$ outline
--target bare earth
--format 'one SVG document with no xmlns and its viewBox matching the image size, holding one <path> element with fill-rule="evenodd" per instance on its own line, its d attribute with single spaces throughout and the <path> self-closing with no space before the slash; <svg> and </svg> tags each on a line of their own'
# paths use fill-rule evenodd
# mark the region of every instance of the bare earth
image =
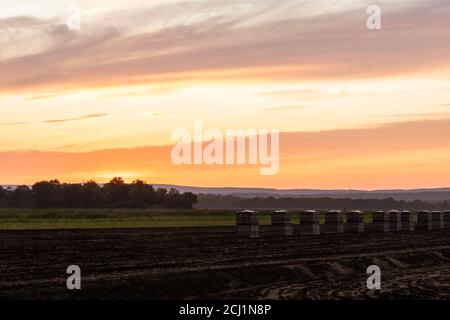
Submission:
<svg viewBox="0 0 450 320">
<path fill-rule="evenodd" d="M 230 299 L 398 299 L 402 298 L 433 299 L 450 299 L 450 230 L 443 230 L 385 233 L 375 233 L 309 236 L 277 237 L 271 235 L 269 227 L 262 227 L 260 238 L 256 240 L 240 239 L 235 235 L 235 228 L 209 228 L 67 230 L 55 231 L 0 231 L 0 299 Z M 382 290 L 377 292 L 366 289 L 366 268 L 374 263 L 382 269 Z M 68 291 L 66 287 L 67 267 L 73 264 L 80 265 L 82 272 L 82 290 Z"/>
</svg>

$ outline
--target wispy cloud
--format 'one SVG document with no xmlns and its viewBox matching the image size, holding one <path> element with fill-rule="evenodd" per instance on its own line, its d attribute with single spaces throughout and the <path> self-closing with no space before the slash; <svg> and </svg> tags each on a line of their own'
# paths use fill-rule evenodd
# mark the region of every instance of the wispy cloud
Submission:
<svg viewBox="0 0 450 320">
<path fill-rule="evenodd" d="M 134 97 L 154 95 L 165 94 L 172 93 L 184 87 L 182 86 L 178 86 L 173 85 L 169 86 L 160 86 L 141 90 L 137 90 L 121 92 L 117 93 L 118 94 L 107 95 L 104 97 Z"/>
<path fill-rule="evenodd" d="M 57 97 L 59 96 L 56 94 L 41 94 L 43 95 L 38 95 L 32 96 L 28 99 L 30 100 L 45 100 Z"/>
<path fill-rule="evenodd" d="M 1 125 L 6 126 L 11 126 L 24 125 L 28 123 L 26 122 L 8 122 L 4 123 L 0 123 Z"/>
<path fill-rule="evenodd" d="M 273 111 L 291 111 L 300 110 L 305 108 L 305 106 L 279 106 L 277 107 L 270 107 L 266 108 L 266 110 Z"/>
<path fill-rule="evenodd" d="M 151 119 L 163 117 L 167 116 L 167 114 L 159 112 L 142 112 L 144 113 L 139 113 L 138 115 L 148 119 Z"/>
<path fill-rule="evenodd" d="M 446 119 L 450 119 L 450 112 L 427 112 L 425 113 L 412 113 L 392 114 L 378 115 L 377 118 L 399 118 L 404 120 L 407 119 L 420 119 L 435 118 Z"/>
<path fill-rule="evenodd" d="M 73 118 L 61 119 L 57 119 L 47 120 L 43 122 L 45 123 L 61 123 L 73 121 L 77 121 L 90 119 L 95 118 L 104 117 L 108 115 L 107 113 L 99 113 L 97 114 L 90 114 L 78 117 Z"/>
<path fill-rule="evenodd" d="M 450 49 L 450 42 L 441 40 L 450 38 L 449 20 L 450 8 L 448 1 L 432 0 L 412 4 L 399 9 L 398 2 L 394 10 L 384 3 L 383 29 L 375 33 L 367 31 L 364 21 L 366 17 L 365 11 L 348 6 L 346 10 L 326 14 L 303 17 L 298 14 L 306 4 L 286 10 L 293 2 L 284 0 L 281 12 L 276 1 L 261 1 L 244 6 L 235 1 L 228 7 L 225 0 L 186 6 L 178 5 L 149 10 L 142 9 L 127 13 L 127 21 L 134 21 L 136 25 L 116 27 L 115 19 L 104 17 L 110 24 L 100 28 L 98 24 L 85 25 L 79 33 L 70 32 L 63 24 L 44 28 L 44 43 L 32 47 L 46 48 L 28 55 L 0 61 L 0 91 L 51 88 L 74 88 L 131 84 L 156 84 L 198 80 L 211 81 L 240 79 L 284 81 L 288 80 L 362 78 L 400 74 L 449 67 L 447 56 Z M 142 12 L 150 14 L 144 18 L 150 21 L 152 17 L 171 16 L 170 24 L 159 20 L 159 24 L 139 29 L 137 25 L 143 18 Z M 219 8 L 217 15 L 200 15 L 192 9 L 197 9 L 201 12 L 214 12 Z M 235 14 L 219 14 L 233 7 Z M 242 8 L 243 14 L 235 8 Z M 189 9 L 187 13 L 180 11 Z"/>
<path fill-rule="evenodd" d="M 267 179 L 259 175 L 259 171 L 246 166 L 176 166 L 171 163 L 170 154 L 172 146 L 154 146 L 126 149 L 113 149 L 88 152 L 0 152 L 0 183 L 30 183 L 43 179 L 62 177 L 66 180 L 79 181 L 85 179 L 101 177 L 96 173 L 104 171 L 121 172 L 138 172 L 140 178 L 144 178 L 154 183 L 168 183 L 202 185 L 218 185 L 290 187 L 343 187 L 367 188 L 406 187 L 434 187 L 448 184 L 450 153 L 450 119 L 393 123 L 381 126 L 369 128 L 323 131 L 319 132 L 295 132 L 281 133 L 280 162 L 283 168 L 278 175 Z M 236 171 L 241 179 L 236 180 Z"/>
</svg>

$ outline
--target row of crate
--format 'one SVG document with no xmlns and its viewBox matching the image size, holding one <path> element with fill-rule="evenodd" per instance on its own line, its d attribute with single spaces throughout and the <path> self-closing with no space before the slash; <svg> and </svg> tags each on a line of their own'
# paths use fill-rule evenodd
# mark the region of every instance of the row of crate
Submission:
<svg viewBox="0 0 450 320">
<path fill-rule="evenodd" d="M 424 210 L 417 213 L 417 221 L 416 223 L 413 211 L 403 211 L 392 210 L 388 211 L 376 211 L 372 213 L 373 217 L 371 227 L 372 231 L 386 232 L 397 231 L 432 230 L 450 228 L 450 211 L 428 211 Z M 364 212 L 357 210 L 349 211 L 345 213 L 340 210 L 330 210 L 325 213 L 325 223 L 322 229 L 325 233 L 341 233 L 345 232 L 356 233 L 364 232 L 366 228 L 364 221 Z M 238 233 L 241 236 L 254 238 L 259 236 L 259 216 L 258 212 L 247 210 L 237 212 L 236 218 Z M 295 225 L 300 234 L 318 235 L 321 233 L 320 220 L 320 216 L 316 209 L 292 212 L 299 215 L 300 220 L 300 224 Z M 288 211 L 282 210 L 278 210 L 271 213 L 271 220 L 272 232 L 279 235 L 292 236 L 294 232 L 294 226 L 291 219 L 292 213 Z"/>
</svg>

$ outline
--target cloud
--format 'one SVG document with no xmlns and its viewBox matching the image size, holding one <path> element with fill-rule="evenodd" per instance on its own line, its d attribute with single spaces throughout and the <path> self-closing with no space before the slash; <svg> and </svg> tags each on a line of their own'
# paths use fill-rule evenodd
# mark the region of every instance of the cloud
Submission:
<svg viewBox="0 0 450 320">
<path fill-rule="evenodd" d="M 374 117 L 381 118 L 400 118 L 404 120 L 405 122 L 405 119 L 418 119 L 437 118 L 441 118 L 439 119 L 446 118 L 450 118 L 450 112 L 428 112 L 424 113 L 412 113 L 392 114 L 378 115 Z"/>
<path fill-rule="evenodd" d="M 270 107 L 266 108 L 266 110 L 273 111 L 292 111 L 299 110 L 305 108 L 305 106 L 279 106 L 277 107 Z"/>
<path fill-rule="evenodd" d="M 98 114 L 90 114 L 78 117 L 73 118 L 61 119 L 57 119 L 47 120 L 43 122 L 45 123 L 61 123 L 73 121 L 77 121 L 90 119 L 95 118 L 104 117 L 108 115 L 107 113 L 100 113 Z"/>
<path fill-rule="evenodd" d="M 260 93 L 260 95 L 279 98 L 279 97 L 288 98 L 312 98 L 323 97 L 324 92 L 322 90 L 312 89 L 299 89 L 297 90 L 287 90 L 269 91 Z"/>
<path fill-rule="evenodd" d="M 28 123 L 26 122 L 8 122 L 4 123 L 0 123 L 1 125 L 6 126 L 11 126 L 24 125 Z"/>
<path fill-rule="evenodd" d="M 290 132 L 284 133 L 280 139 L 283 143 L 286 154 L 294 153 L 321 157 L 325 155 L 339 155 L 346 154 L 362 158 L 371 156 L 410 151 L 422 151 L 425 158 L 426 156 L 426 150 L 430 150 L 442 148 L 450 148 L 450 142 L 447 138 L 450 134 L 450 118 L 444 119 L 431 119 L 389 123 L 367 128 L 346 129 L 312 132 Z"/>
<path fill-rule="evenodd" d="M 176 86 L 172 85 L 174 86 L 161 86 L 142 90 L 138 90 L 130 91 L 120 92 L 116 94 L 105 95 L 105 97 L 127 97 L 144 96 L 155 95 L 172 93 L 184 87 L 180 86 Z"/>
<path fill-rule="evenodd" d="M 137 172 L 139 178 L 143 178 L 153 183 L 174 183 L 182 185 L 210 185 L 291 187 L 350 188 L 421 187 L 442 186 L 448 184 L 450 153 L 450 119 L 443 120 L 429 120 L 395 123 L 369 128 L 324 131 L 320 132 L 283 132 L 280 137 L 280 174 L 269 178 L 259 176 L 259 166 L 176 166 L 171 163 L 170 156 L 172 146 L 146 146 L 138 148 L 101 150 L 89 152 L 38 152 L 34 151 L 14 152 L 0 152 L 0 183 L 30 183 L 42 179 L 59 178 L 63 180 L 80 181 L 86 179 L 100 177 L 99 172 Z"/>
<path fill-rule="evenodd" d="M 57 97 L 59 96 L 56 94 L 44 94 L 42 95 L 38 95 L 30 97 L 29 100 L 45 100 Z"/>
<path fill-rule="evenodd" d="M 48 21 L 42 19 L 38 19 L 33 17 L 27 16 L 17 16 L 15 17 L 10 17 L 2 19 L 0 19 L 0 30 L 4 31 L 5 30 L 9 29 L 26 28 L 30 28 L 38 26 L 47 25 Z"/>
<path fill-rule="evenodd" d="M 195 14 L 191 7 L 179 4 L 152 11 L 127 12 L 127 24 L 116 27 L 110 19 L 110 26 L 87 25 L 78 33 L 69 32 L 62 24 L 46 28 L 45 36 L 49 44 L 44 51 L 0 62 L 0 91 L 40 90 L 46 88 L 76 88 L 133 84 L 153 84 L 195 81 L 232 81 L 238 80 L 265 81 L 295 81 L 317 79 L 336 79 L 378 77 L 446 68 L 450 67 L 447 56 L 450 49 L 450 42 L 441 40 L 450 38 L 450 6 L 447 1 L 434 0 L 398 8 L 398 3 L 392 11 L 387 3 L 383 6 L 383 30 L 371 32 L 365 28 L 366 10 L 348 10 L 320 15 L 302 16 L 290 12 L 301 12 L 301 6 L 288 10 L 292 2 L 283 2 L 283 6 L 277 6 L 273 1 L 264 6 L 247 5 L 244 15 L 221 15 L 225 1 L 198 4 L 203 11 L 214 12 L 215 6 L 220 9 L 217 15 L 203 16 Z M 168 25 L 157 19 L 159 24 L 143 28 L 137 28 L 143 12 L 151 12 L 145 19 L 150 20 L 163 11 L 174 19 Z M 175 12 L 166 8 L 179 8 Z M 130 26 L 130 21 L 137 23 Z"/>
<path fill-rule="evenodd" d="M 0 51 L 0 61 L 6 61 L 21 55 L 31 55 L 46 51 L 51 48 L 53 41 L 52 36 L 48 31 L 55 22 L 53 19 L 42 19 L 29 16 L 18 16 L 16 17 L 12 17 L 0 19 L 0 47 L 2 48 Z"/>
<path fill-rule="evenodd" d="M 304 88 L 306 89 L 279 90 L 275 91 L 271 91 L 261 92 L 260 95 L 272 98 L 282 99 L 303 100 L 313 100 L 322 99 L 325 97 L 344 97 L 349 94 L 344 90 L 336 90 L 312 89 Z M 352 93 L 353 97 L 356 94 Z"/>
<path fill-rule="evenodd" d="M 166 114 L 159 112 L 145 112 L 137 114 L 145 118 L 151 119 L 163 117 L 167 116 Z"/>
</svg>

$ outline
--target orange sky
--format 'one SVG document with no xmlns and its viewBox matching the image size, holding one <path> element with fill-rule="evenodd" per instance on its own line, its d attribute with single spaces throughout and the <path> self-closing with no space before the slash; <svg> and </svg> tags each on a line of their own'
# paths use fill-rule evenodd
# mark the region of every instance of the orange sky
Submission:
<svg viewBox="0 0 450 320">
<path fill-rule="evenodd" d="M 36 4 L 23 0 L 3 0 L 0 6 L 0 184 L 32 183 L 42 179 L 58 178 L 63 181 L 80 182 L 93 178 L 102 183 L 119 174 L 129 181 L 139 178 L 149 182 L 201 186 L 252 186 L 286 188 L 360 188 L 365 189 L 437 187 L 449 186 L 450 168 L 450 26 L 450 4 L 445 0 L 415 1 L 393 0 L 379 2 L 382 12 L 382 30 L 369 31 L 366 27 L 368 1 L 341 1 L 271 0 L 244 2 L 235 0 L 191 1 L 152 1 L 152 5 L 132 0 L 63 1 L 43 0 Z M 272 128 L 280 130 L 280 172 L 273 176 L 260 176 L 258 166 L 174 166 L 170 160 L 171 133 L 178 128 L 191 129 L 196 120 L 201 120 L 206 128 Z M 76 4 L 81 9 L 81 30 L 69 30 L 65 25 L 67 6 Z"/>
</svg>

